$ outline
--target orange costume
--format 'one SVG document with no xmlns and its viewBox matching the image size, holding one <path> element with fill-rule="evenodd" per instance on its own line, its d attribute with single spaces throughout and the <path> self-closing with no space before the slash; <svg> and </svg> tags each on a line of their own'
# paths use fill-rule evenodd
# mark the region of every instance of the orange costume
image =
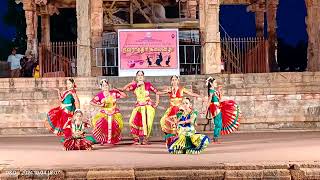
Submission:
<svg viewBox="0 0 320 180">
<path fill-rule="evenodd" d="M 183 99 L 185 88 L 181 87 L 180 87 L 175 91 L 177 92 L 170 91 L 172 92 L 168 92 L 168 93 L 170 100 L 170 106 L 166 111 L 160 121 L 162 131 L 167 134 L 175 134 L 177 133 L 177 129 L 176 124 L 173 119 L 175 118 L 169 118 L 171 117 L 175 117 L 179 110 L 179 106 L 181 105 Z"/>
</svg>

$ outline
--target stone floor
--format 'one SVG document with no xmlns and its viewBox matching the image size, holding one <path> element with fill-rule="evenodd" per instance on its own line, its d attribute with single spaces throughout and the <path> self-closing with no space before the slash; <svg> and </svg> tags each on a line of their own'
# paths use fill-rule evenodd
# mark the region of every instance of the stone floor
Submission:
<svg viewBox="0 0 320 180">
<path fill-rule="evenodd" d="M 126 140 L 118 145 L 113 146 L 109 145 L 104 146 L 96 145 L 94 151 L 63 151 L 58 138 L 50 136 L 16 137 L 0 137 L 0 169 L 3 175 L 5 169 L 34 169 L 32 170 L 51 169 L 61 170 L 68 169 L 91 169 L 108 168 L 106 169 L 123 168 L 127 169 L 134 168 L 183 168 L 192 167 L 197 168 L 219 166 L 228 164 L 239 165 L 253 164 L 261 166 L 267 164 L 283 164 L 288 167 L 290 163 L 313 163 L 320 164 L 320 132 L 311 132 L 298 131 L 294 132 L 261 132 L 239 133 L 223 136 L 221 144 L 211 144 L 204 153 L 197 155 L 172 155 L 167 153 L 164 143 L 155 138 L 151 145 L 141 146 L 137 146 L 131 145 L 130 141 Z M 285 171 L 289 171 L 289 166 Z"/>
</svg>

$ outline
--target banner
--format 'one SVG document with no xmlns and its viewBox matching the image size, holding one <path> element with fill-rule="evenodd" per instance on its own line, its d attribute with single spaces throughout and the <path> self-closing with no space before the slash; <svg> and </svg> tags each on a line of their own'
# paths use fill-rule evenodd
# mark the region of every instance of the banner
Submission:
<svg viewBox="0 0 320 180">
<path fill-rule="evenodd" d="M 119 72 L 119 76 L 135 76 L 135 73 L 139 70 L 143 70 L 146 76 L 160 76 L 179 75 L 179 44 L 178 29 L 122 29 L 118 31 L 118 40 Z"/>
</svg>

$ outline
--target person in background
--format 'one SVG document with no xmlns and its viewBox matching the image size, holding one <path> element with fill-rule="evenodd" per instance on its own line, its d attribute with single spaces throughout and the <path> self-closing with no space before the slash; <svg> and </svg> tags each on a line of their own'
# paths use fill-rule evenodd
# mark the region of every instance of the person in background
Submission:
<svg viewBox="0 0 320 180">
<path fill-rule="evenodd" d="M 20 60 L 21 70 L 21 74 L 20 72 L 21 77 L 33 77 L 33 71 L 35 67 L 35 63 L 34 56 L 32 52 L 33 51 L 26 51 L 25 56 Z"/>
<path fill-rule="evenodd" d="M 17 49 L 15 48 L 13 48 L 11 53 L 12 54 L 8 56 L 7 62 L 11 63 L 10 64 L 11 72 L 11 77 L 14 78 L 19 77 L 20 73 L 21 66 L 20 65 L 20 61 L 23 57 L 23 55 L 19 54 L 17 54 Z"/>
<path fill-rule="evenodd" d="M 33 71 L 33 77 L 36 78 L 40 78 L 40 68 L 39 63 L 40 62 L 36 61 Z"/>
</svg>

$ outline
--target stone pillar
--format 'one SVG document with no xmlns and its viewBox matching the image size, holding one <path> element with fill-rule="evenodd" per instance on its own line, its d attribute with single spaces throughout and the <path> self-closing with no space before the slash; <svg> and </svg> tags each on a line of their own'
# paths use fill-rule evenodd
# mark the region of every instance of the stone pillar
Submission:
<svg viewBox="0 0 320 180">
<path fill-rule="evenodd" d="M 308 62 L 308 71 L 320 71 L 320 0 L 306 0 L 307 14 L 306 20 L 308 37 L 308 56 L 307 54 Z"/>
<path fill-rule="evenodd" d="M 265 21 L 264 15 L 266 7 L 265 4 L 265 0 L 259 0 L 254 3 L 248 6 L 247 8 L 247 12 L 254 12 L 255 14 L 256 33 L 256 36 L 259 37 L 263 37 L 264 35 L 264 19 Z"/>
<path fill-rule="evenodd" d="M 256 36 L 257 37 L 264 38 L 265 19 L 266 5 L 266 1 L 264 0 L 258 0 L 254 3 L 252 4 L 247 7 L 247 12 L 254 12 L 255 14 Z M 270 53 L 267 53 L 266 57 L 265 55 L 265 60 L 266 72 L 269 72 L 269 60 L 267 55 Z M 252 66 L 247 62 L 245 66 Z M 266 52 L 268 50 L 270 50 L 266 48 Z M 273 53 L 276 54 L 276 52 Z"/>
<path fill-rule="evenodd" d="M 83 77 L 86 76 L 91 76 L 91 56 L 92 52 L 90 47 L 91 43 L 91 30 L 90 26 L 91 24 L 90 22 L 91 18 L 90 13 L 91 5 L 90 0 L 76 0 L 77 22 L 77 31 L 78 35 L 77 40 L 77 76 Z"/>
<path fill-rule="evenodd" d="M 187 18 L 188 16 L 188 11 L 187 0 L 180 0 L 179 3 L 179 18 Z"/>
<path fill-rule="evenodd" d="M 221 73 L 221 48 L 220 43 L 219 20 L 219 7 L 220 3 L 219 0 L 200 0 L 200 29 L 201 36 L 202 52 L 202 57 L 201 70 L 202 74 L 206 74 Z"/>
<path fill-rule="evenodd" d="M 48 45 L 50 42 L 50 15 L 48 14 L 42 14 L 41 17 L 41 43 L 44 44 Z"/>
<path fill-rule="evenodd" d="M 24 0 L 23 3 L 23 8 L 25 12 L 26 23 L 27 27 L 26 26 L 27 44 L 27 50 L 30 50 L 34 52 L 35 54 L 37 51 L 37 39 L 36 35 L 37 29 L 37 19 L 36 8 L 34 2 L 31 1 L 33 0 Z"/>
<path fill-rule="evenodd" d="M 264 10 L 259 10 L 255 12 L 255 16 L 256 30 L 256 36 L 259 37 L 263 37 L 264 35 Z"/>
<path fill-rule="evenodd" d="M 198 6 L 197 0 L 189 0 L 187 1 L 188 13 L 188 18 L 196 19 L 197 11 L 197 4 Z"/>
<path fill-rule="evenodd" d="M 271 72 L 279 71 L 278 70 L 278 66 L 276 57 L 277 36 L 276 31 L 277 25 L 276 18 L 277 12 L 277 8 L 279 1 L 280 0 L 268 0 L 266 6 L 267 4 L 267 22 L 268 26 L 267 29 L 268 33 L 269 49 L 268 55 L 269 57 L 269 68 Z"/>
<path fill-rule="evenodd" d="M 91 75 L 94 76 L 102 76 L 102 68 L 97 67 L 97 63 L 100 65 L 102 64 L 103 57 L 101 52 L 97 52 L 93 50 L 96 48 L 98 48 L 102 47 L 102 43 L 103 23 L 103 0 L 92 0 L 91 3 L 91 45 L 93 49 L 92 53 L 93 53 L 91 61 L 92 65 L 92 70 Z M 99 61 L 99 62 L 96 62 L 96 58 Z"/>
</svg>

